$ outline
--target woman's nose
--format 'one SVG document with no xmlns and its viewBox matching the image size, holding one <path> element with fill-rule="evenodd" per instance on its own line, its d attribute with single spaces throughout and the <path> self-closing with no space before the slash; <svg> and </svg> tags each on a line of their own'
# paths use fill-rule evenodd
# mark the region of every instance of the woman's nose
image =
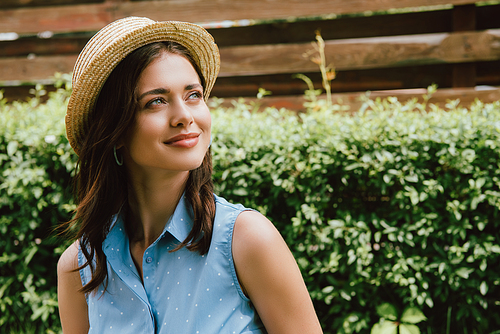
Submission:
<svg viewBox="0 0 500 334">
<path fill-rule="evenodd" d="M 186 126 L 194 122 L 193 114 L 189 108 L 183 100 L 179 100 L 172 104 L 171 105 L 172 108 L 171 113 L 170 125 L 173 127 L 179 127 Z"/>
</svg>

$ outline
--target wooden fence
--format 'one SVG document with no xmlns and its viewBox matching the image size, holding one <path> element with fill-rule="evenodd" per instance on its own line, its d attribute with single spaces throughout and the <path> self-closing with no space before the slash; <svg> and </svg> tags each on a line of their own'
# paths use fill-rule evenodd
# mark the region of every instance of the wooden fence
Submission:
<svg viewBox="0 0 500 334">
<path fill-rule="evenodd" d="M 302 55 L 311 48 L 318 28 L 326 42 L 325 50 L 328 63 L 333 63 L 337 71 L 337 78 L 331 83 L 334 97 L 354 106 L 360 92 L 373 91 L 373 95 L 394 95 L 403 99 L 409 96 L 421 95 L 422 89 L 434 83 L 440 88 L 434 102 L 458 98 L 467 103 L 478 97 L 487 102 L 500 99 L 500 22 L 500 4 L 467 0 L 203 0 L 178 1 L 96 0 L 1 0 L 0 5 L 0 84 L 9 100 L 25 96 L 32 85 L 38 82 L 49 84 L 55 72 L 71 72 L 78 53 L 95 32 L 113 20 L 131 15 L 148 17 L 157 20 L 183 20 L 202 24 L 211 32 L 220 48 L 221 56 L 221 71 L 212 95 L 219 97 L 255 96 L 261 86 L 274 94 L 263 103 L 297 108 L 302 104 L 301 95 L 307 87 L 303 81 L 291 77 L 295 73 L 302 73 L 311 78 L 318 89 L 322 86 L 318 65 Z"/>
</svg>

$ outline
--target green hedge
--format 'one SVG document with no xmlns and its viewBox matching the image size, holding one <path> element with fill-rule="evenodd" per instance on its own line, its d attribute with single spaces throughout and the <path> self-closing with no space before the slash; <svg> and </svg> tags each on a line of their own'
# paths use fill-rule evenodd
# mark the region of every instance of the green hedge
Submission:
<svg viewBox="0 0 500 334">
<path fill-rule="evenodd" d="M 422 333 L 493 333 L 500 328 L 500 260 L 499 210 L 500 206 L 500 103 L 484 105 L 478 102 L 468 110 L 458 108 L 454 101 L 442 109 L 413 102 L 402 104 L 395 99 L 376 101 L 367 99 L 360 111 L 348 114 L 322 108 L 321 101 L 312 105 L 310 112 L 300 114 L 272 108 L 255 113 L 256 105 L 235 102 L 232 108 L 213 107 L 214 163 L 217 192 L 228 199 L 256 208 L 271 218 L 286 239 L 302 270 L 326 333 L 398 333 L 415 333 L 419 328 Z M 73 205 L 70 188 L 75 158 L 65 138 L 63 121 L 67 91 L 62 89 L 42 105 L 37 98 L 25 103 L 0 104 L 0 327 L 15 332 L 59 332 L 56 298 L 56 264 L 58 256 L 67 244 L 52 231 L 58 222 L 69 218 Z"/>
<path fill-rule="evenodd" d="M 500 255 L 500 167 L 500 103 L 484 105 L 478 101 L 470 110 L 457 108 L 457 101 L 450 102 L 445 110 L 430 105 L 431 112 L 423 112 L 427 107 L 414 101 L 403 105 L 394 98 L 384 101 L 367 101 L 360 111 L 353 114 L 321 110 L 298 115 L 286 111 L 268 110 L 262 113 L 251 113 L 251 108 L 238 104 L 231 112 L 219 109 L 214 112 L 214 161 L 218 191 L 231 199 L 259 209 L 273 220 L 285 237 L 301 267 L 325 329 L 329 333 L 367 333 L 382 313 L 391 320 L 390 312 L 377 307 L 390 304 L 396 317 L 409 307 L 423 311 L 428 320 L 418 324 L 423 333 L 489 333 L 500 328 Z M 401 325 L 400 334 L 413 328 L 409 323 Z"/>
<path fill-rule="evenodd" d="M 60 222 L 69 220 L 72 207 L 71 173 L 74 169 L 75 160 L 65 135 L 64 120 L 67 91 L 63 88 L 45 103 L 41 103 L 41 95 L 45 93 L 39 86 L 35 97 L 26 102 L 6 104 L 4 99 L 0 101 L 0 328 L 2 333 L 47 333 L 58 332 L 60 327 L 57 311 L 56 284 L 56 265 L 58 257 L 67 245 L 54 230 Z"/>
</svg>

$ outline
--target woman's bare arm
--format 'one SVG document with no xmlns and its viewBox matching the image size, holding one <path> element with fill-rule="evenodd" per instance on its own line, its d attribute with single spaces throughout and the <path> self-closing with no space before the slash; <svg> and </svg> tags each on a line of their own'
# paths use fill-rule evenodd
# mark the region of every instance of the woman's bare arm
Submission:
<svg viewBox="0 0 500 334">
<path fill-rule="evenodd" d="M 89 327 L 87 304 L 85 295 L 79 291 L 82 287 L 79 271 L 72 271 L 78 267 L 78 244 L 76 241 L 63 253 L 58 262 L 57 268 L 58 280 L 58 293 L 59 313 L 64 334 L 79 334 L 88 333 Z"/>
<path fill-rule="evenodd" d="M 283 333 L 290 334 L 323 333 L 306 287 L 296 262 L 283 239 L 272 223 L 260 213 L 249 211 L 245 211 L 239 215 L 236 221 L 233 234 L 233 255 L 238 277 L 242 287 L 254 305 L 269 334 L 278 334 Z"/>
</svg>

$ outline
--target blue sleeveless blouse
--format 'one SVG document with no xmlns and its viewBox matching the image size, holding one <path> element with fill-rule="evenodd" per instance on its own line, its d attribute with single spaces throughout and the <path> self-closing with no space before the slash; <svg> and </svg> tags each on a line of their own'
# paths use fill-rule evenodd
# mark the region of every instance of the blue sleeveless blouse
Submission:
<svg viewBox="0 0 500 334">
<path fill-rule="evenodd" d="M 249 299 L 243 294 L 237 278 L 232 255 L 232 236 L 234 224 L 238 214 L 247 209 L 240 205 L 234 205 L 221 198 L 216 196 L 216 213 L 211 244 L 208 254 L 202 255 L 183 248 L 175 252 L 168 252 L 187 237 L 193 224 L 192 211 L 183 196 L 161 235 L 145 252 L 143 258 L 143 281 L 142 283 L 130 253 L 128 237 L 126 233 L 123 220 L 118 216 L 114 217 L 113 225 L 102 247 L 107 258 L 108 282 L 106 293 L 101 286 L 97 293 L 87 294 L 88 313 L 90 325 L 89 333 L 134 333 L 177 334 L 181 333 L 196 334 L 235 333 L 266 333 L 265 329 Z M 91 277 L 89 266 L 79 271 L 83 284 L 87 284 Z M 79 255 L 79 265 L 83 264 L 86 260 L 80 250 Z"/>
</svg>

